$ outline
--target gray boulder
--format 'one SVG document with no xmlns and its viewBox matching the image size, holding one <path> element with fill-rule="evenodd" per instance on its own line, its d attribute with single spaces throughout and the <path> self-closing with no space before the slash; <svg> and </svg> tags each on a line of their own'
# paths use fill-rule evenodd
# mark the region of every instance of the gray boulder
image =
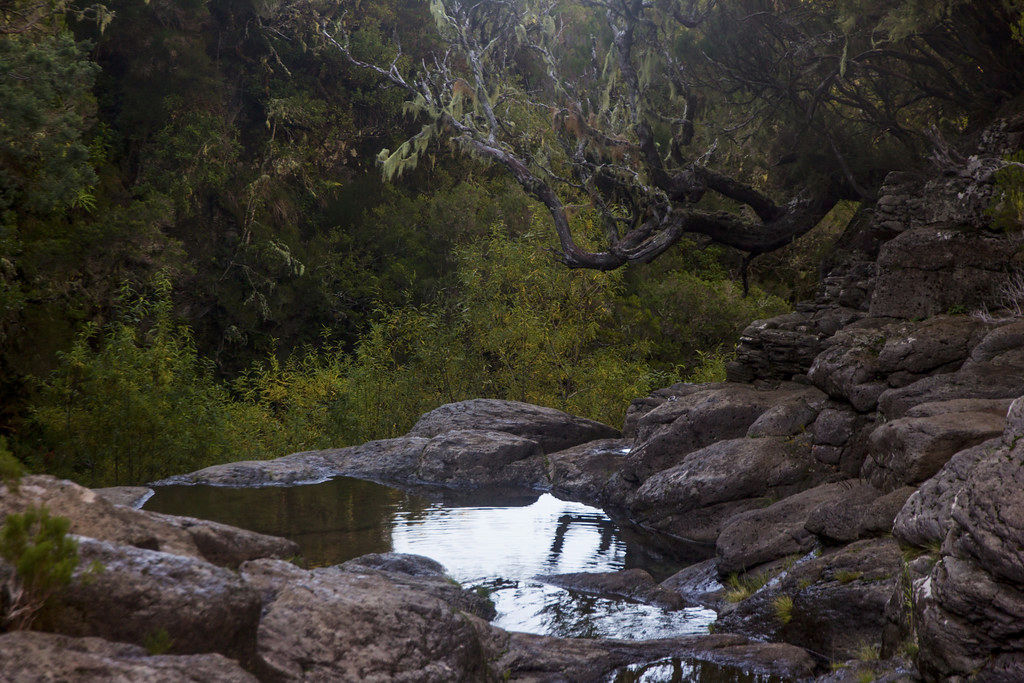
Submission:
<svg viewBox="0 0 1024 683">
<path fill-rule="evenodd" d="M 659 584 L 662 589 L 674 592 L 689 604 L 700 605 L 717 610 L 724 606 L 724 597 L 725 587 L 721 582 L 716 558 L 706 560 L 689 565 L 666 579 Z"/>
<path fill-rule="evenodd" d="M 586 442 L 621 436 L 617 430 L 594 421 L 572 415 L 550 408 L 518 402 L 493 399 L 474 399 L 441 406 L 423 415 L 409 432 L 409 436 L 431 438 L 452 430 L 484 430 L 502 432 L 535 441 L 545 453 L 552 453 Z"/>
<path fill-rule="evenodd" d="M 641 417 L 636 424 L 637 445 L 630 453 L 622 470 L 622 476 L 629 482 L 640 483 L 653 474 L 678 464 L 691 452 L 719 441 L 745 436 L 751 427 L 763 414 L 780 404 L 792 402 L 812 406 L 824 397 L 812 387 L 795 384 L 783 384 L 774 389 L 759 389 L 749 385 L 724 383 L 711 385 L 683 396 L 670 398 Z"/>
<path fill-rule="evenodd" d="M 894 520 L 908 498 L 914 491 L 914 487 L 903 487 L 885 494 L 860 480 L 842 481 L 844 492 L 838 499 L 819 506 L 808 515 L 805 529 L 827 544 L 841 544 L 888 533 L 892 530 Z"/>
<path fill-rule="evenodd" d="M 907 500 L 894 520 L 893 533 L 898 540 L 911 545 L 923 547 L 940 545 L 952 527 L 952 506 L 956 497 L 963 488 L 969 475 L 981 460 L 990 455 L 1001 444 L 1001 439 L 991 439 L 971 448 L 965 449 L 955 454 L 937 474 L 920 486 Z"/>
<path fill-rule="evenodd" d="M 414 681 L 462 681 L 485 680 L 490 677 L 486 648 L 480 634 L 487 632 L 488 625 L 474 617 L 463 614 L 435 595 L 418 587 L 423 579 L 378 571 L 351 571 L 337 566 L 307 571 L 281 561 L 259 560 L 242 565 L 242 577 L 264 597 L 264 612 L 259 624 L 258 649 L 270 676 L 279 680 Z"/>
<path fill-rule="evenodd" d="M 905 386 L 887 390 L 878 398 L 879 410 L 889 419 L 902 417 L 912 408 L 920 404 L 958 399 L 1012 399 L 1024 394 L 1024 320 L 992 329 L 972 351 L 967 361 L 955 372 L 926 377 Z"/>
<path fill-rule="evenodd" d="M 192 655 L 148 655 L 145 649 L 135 645 L 111 642 L 97 638 L 74 638 L 56 634 L 22 631 L 0 635 L 0 670 L 3 680 L 12 683 L 36 683 L 40 681 L 74 681 L 84 683 L 131 683 L 147 681 L 204 683 L 210 681 L 229 683 L 256 683 L 257 679 L 231 660 L 218 654 Z"/>
<path fill-rule="evenodd" d="M 922 672 L 931 677 L 976 676 L 981 680 L 1012 680 L 1024 673 L 1024 637 L 1019 626 L 1024 620 L 1024 446 L 1015 435 L 1020 433 L 1023 399 L 1018 399 L 1008 413 L 1011 419 L 1000 445 L 980 454 L 953 500 L 950 511 L 953 523 L 942 546 L 942 556 L 927 579 L 916 585 L 916 606 Z"/>
<path fill-rule="evenodd" d="M 906 416 L 882 424 L 871 433 L 869 454 L 861 475 L 877 488 L 890 491 L 907 484 L 918 484 L 934 476 L 955 453 L 1002 434 L 1008 402 L 1001 400 L 955 400 L 919 405 L 909 411 Z"/>
<path fill-rule="evenodd" d="M 844 481 L 822 485 L 794 494 L 764 508 L 745 512 L 735 516 L 724 525 L 716 543 L 719 570 L 723 575 L 745 571 L 756 566 L 789 556 L 805 554 L 816 545 L 816 537 L 805 529 L 809 516 L 820 507 L 831 507 L 846 495 L 847 485 Z"/>
<path fill-rule="evenodd" d="M 639 488 L 629 501 L 629 516 L 642 525 L 691 543 L 713 545 L 726 521 L 741 513 L 766 506 L 769 497 L 781 498 L 814 486 L 828 476 L 810 456 L 809 438 L 768 437 L 754 439 L 743 438 L 720 441 L 685 456 L 680 464 L 652 476 Z"/>
<path fill-rule="evenodd" d="M 966 315 L 938 315 L 919 322 L 905 322 L 894 326 L 887 334 L 887 339 L 878 353 L 877 366 L 882 373 L 904 373 L 915 375 L 954 371 L 962 364 L 992 327 Z"/>
<path fill-rule="evenodd" d="M 631 447 L 632 442 L 624 439 L 606 439 L 584 444 L 548 455 L 548 477 L 551 483 L 551 491 L 560 497 L 596 505 L 610 478 L 618 471 Z"/>
<path fill-rule="evenodd" d="M 256 632 L 260 611 L 260 597 L 233 572 L 194 558 L 148 550 L 80 537 L 79 553 L 80 563 L 72 583 L 59 594 L 56 609 L 47 617 L 48 630 L 72 636 L 95 637 L 141 645 L 163 633 L 169 637 L 169 653 L 186 654 L 217 652 L 250 666 L 254 663 Z"/>
<path fill-rule="evenodd" d="M 499 431 L 458 429 L 445 432 L 429 440 L 420 455 L 415 475 L 418 480 L 426 483 L 453 487 L 474 488 L 493 486 L 511 486 L 534 488 L 546 486 L 547 481 L 541 446 L 535 440 Z"/>
<path fill-rule="evenodd" d="M 972 308 L 994 299 L 1016 263 L 1017 246 L 1010 238 L 976 231 L 967 232 L 951 227 L 923 227 L 907 230 L 883 245 L 878 258 L 878 273 L 870 307 L 870 315 L 907 318 L 926 317 L 946 312 L 954 307 Z"/>
<path fill-rule="evenodd" d="M 816 357 L 808 373 L 808 378 L 819 388 L 833 398 L 848 402 L 859 412 L 872 410 L 883 391 L 887 388 L 881 376 L 877 361 L 879 352 L 886 340 L 886 320 L 864 319 L 845 328 L 828 340 L 828 348 Z"/>
</svg>

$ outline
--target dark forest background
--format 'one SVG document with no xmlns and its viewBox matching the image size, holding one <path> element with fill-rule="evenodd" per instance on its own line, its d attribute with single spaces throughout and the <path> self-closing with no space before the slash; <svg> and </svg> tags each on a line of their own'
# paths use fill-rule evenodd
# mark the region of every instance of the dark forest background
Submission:
<svg viewBox="0 0 1024 683">
<path fill-rule="evenodd" d="M 812 232 L 752 263 L 748 296 L 739 281 L 742 253 L 688 238 L 653 262 L 608 272 L 567 269 L 554 258 L 550 216 L 502 170 L 438 140 L 391 183 L 383 179 L 377 153 L 398 147 L 424 125 L 404 104 L 407 96 L 347 61 L 317 27 L 343 25 L 354 55 L 386 66 L 403 46 L 398 68 L 410 72 L 446 47 L 426 1 L 350 0 L 287 3 L 270 0 L 113 0 L 97 6 L 62 0 L 4 0 L 0 7 L 0 435 L 0 446 L 29 467 L 96 485 L 141 482 L 227 460 L 269 457 L 402 434 L 421 413 L 441 403 L 482 396 L 529 401 L 618 424 L 630 399 L 677 380 L 719 381 L 738 333 L 750 321 L 779 314 L 814 292 L 821 262 L 889 170 L 923 164 L 935 141 L 969 134 L 1015 102 L 1021 86 L 1021 6 L 1017 1 L 720 0 L 697 29 L 680 22 L 669 48 L 696 66 L 697 144 L 716 144 L 717 165 L 772 193 L 824 163 L 842 166 L 863 192 L 840 201 Z M 560 8 L 561 48 L 582 63 L 609 50 L 600 10 L 566 0 Z M 803 94 L 820 86 L 823 68 L 835 82 L 821 105 L 836 153 L 811 133 Z M 1008 169 L 1004 202 L 993 209 L 994 227 L 1020 229 L 1022 176 Z M 528 90 L 535 66 L 526 60 L 507 69 L 510 89 Z M 581 235 L 598 229 L 599 216 L 582 201 L 571 220 Z M 752 44 L 769 51 L 753 62 L 741 49 Z M 553 121 L 539 115 L 529 124 L 541 131 Z M 709 197 L 712 209 L 742 211 Z"/>
</svg>

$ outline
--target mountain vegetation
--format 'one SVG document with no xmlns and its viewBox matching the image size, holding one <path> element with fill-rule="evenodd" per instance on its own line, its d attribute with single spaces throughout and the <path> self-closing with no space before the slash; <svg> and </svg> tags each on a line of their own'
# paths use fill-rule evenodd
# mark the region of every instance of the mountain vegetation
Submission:
<svg viewBox="0 0 1024 683">
<path fill-rule="evenodd" d="M 419 414 L 441 403 L 479 396 L 525 400 L 616 423 L 629 398 L 674 381 L 724 379 L 724 362 L 741 328 L 813 294 L 819 265 L 861 206 L 870 206 L 888 171 L 914 168 L 958 136 L 971 135 L 1024 92 L 1024 7 L 1019 0 L 292 0 L 110 0 L 99 5 L 68 0 L 1 0 L 0 5 L 0 434 L 21 464 L 96 485 L 141 482 L 219 462 L 353 443 L 402 433 Z M 1005 199 L 992 209 L 995 227 L 1019 230 L 1024 181 L 1017 158 L 999 173 Z"/>
</svg>

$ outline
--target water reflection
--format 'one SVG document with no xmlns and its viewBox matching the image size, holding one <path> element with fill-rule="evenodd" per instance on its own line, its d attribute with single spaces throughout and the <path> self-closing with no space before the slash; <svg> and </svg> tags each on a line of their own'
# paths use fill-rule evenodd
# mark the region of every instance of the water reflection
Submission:
<svg viewBox="0 0 1024 683">
<path fill-rule="evenodd" d="M 563 636 L 645 638 L 704 632 L 715 614 L 701 608 L 668 612 L 660 608 L 578 594 L 535 581 L 537 575 L 577 572 L 606 572 L 646 565 L 647 559 L 640 546 L 600 510 L 578 503 L 562 501 L 549 495 L 500 501 L 485 493 L 472 499 L 435 496 L 435 492 L 409 493 L 370 482 L 341 478 L 315 485 L 250 489 L 192 486 L 162 487 L 146 505 L 146 509 L 209 519 L 296 540 L 310 565 L 335 564 L 366 553 L 394 551 L 424 555 L 441 562 L 454 580 L 489 592 L 499 614 L 494 623 L 507 629 Z"/>
<path fill-rule="evenodd" d="M 608 683 L 679 683 L 697 681 L 704 683 L 780 683 L 783 679 L 774 675 L 750 673 L 736 668 L 721 666 L 713 663 L 670 658 L 653 662 L 625 667 L 611 676 Z"/>
</svg>

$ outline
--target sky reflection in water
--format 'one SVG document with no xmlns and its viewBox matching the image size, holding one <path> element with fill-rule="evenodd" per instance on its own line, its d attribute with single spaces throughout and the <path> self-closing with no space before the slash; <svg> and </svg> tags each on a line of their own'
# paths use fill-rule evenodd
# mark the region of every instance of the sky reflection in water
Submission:
<svg viewBox="0 0 1024 683">
<path fill-rule="evenodd" d="M 708 610 L 691 609 L 668 612 L 655 607 L 579 594 L 537 582 L 537 575 L 577 572 L 608 572 L 645 564 L 639 548 L 623 539 L 616 525 L 599 509 L 543 495 L 528 504 L 493 506 L 431 501 L 422 496 L 365 481 L 341 478 L 309 486 L 240 489 L 200 486 L 162 487 L 145 507 L 152 510 L 209 519 L 296 540 L 311 565 L 331 565 L 366 553 L 390 551 L 421 554 L 441 562 L 453 578 L 470 587 L 482 586 L 489 591 L 499 613 L 495 623 L 505 629 L 560 636 L 646 638 L 705 632 L 715 613 Z"/>
</svg>

